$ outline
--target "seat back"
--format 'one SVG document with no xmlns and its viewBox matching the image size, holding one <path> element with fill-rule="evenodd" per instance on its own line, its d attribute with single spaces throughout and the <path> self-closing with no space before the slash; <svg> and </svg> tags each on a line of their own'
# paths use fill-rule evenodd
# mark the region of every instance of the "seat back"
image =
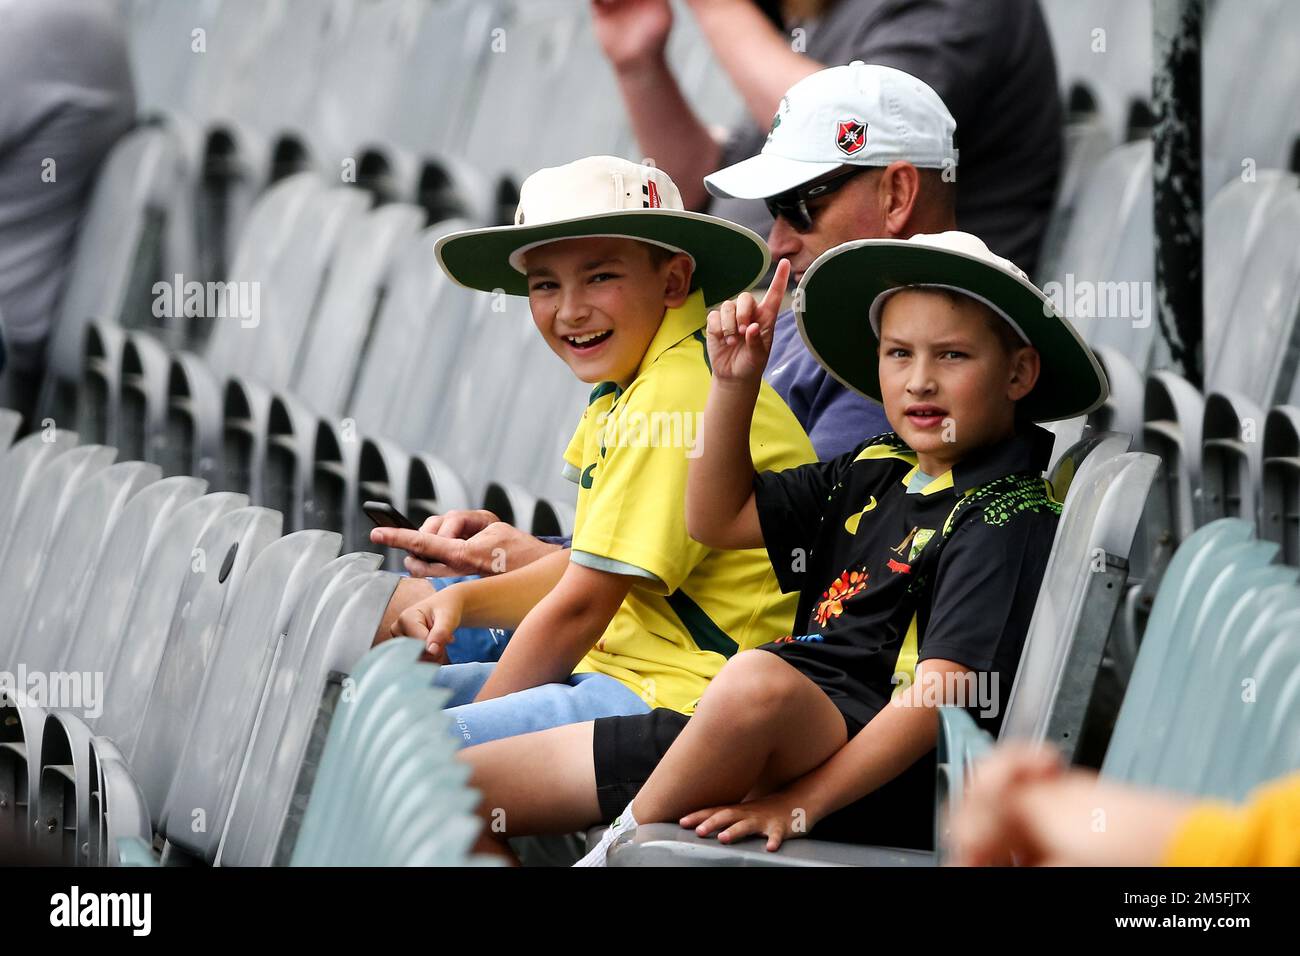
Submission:
<svg viewBox="0 0 1300 956">
<path fill-rule="evenodd" d="M 299 531 L 272 542 L 257 555 L 235 599 L 236 607 L 202 677 L 202 688 L 192 705 L 193 725 L 183 747 L 162 812 L 162 829 L 170 843 L 210 863 L 214 859 L 241 765 L 259 713 L 267 681 L 272 675 L 285 638 L 297 613 L 311 614 L 312 608 L 300 606 L 302 597 L 318 572 L 337 555 L 341 536 L 325 531 Z"/>
</svg>

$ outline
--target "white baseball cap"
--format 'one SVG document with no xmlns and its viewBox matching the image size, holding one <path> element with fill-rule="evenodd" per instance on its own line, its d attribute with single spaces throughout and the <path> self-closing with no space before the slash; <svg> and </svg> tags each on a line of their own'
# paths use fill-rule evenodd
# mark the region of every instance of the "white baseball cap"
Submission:
<svg viewBox="0 0 1300 956">
<path fill-rule="evenodd" d="M 944 169 L 957 166 L 958 151 L 954 146 L 955 120 L 937 93 L 921 80 L 898 69 L 855 61 L 848 65 L 826 68 L 799 81 L 783 96 L 763 150 L 757 155 L 704 177 L 707 190 L 722 198 L 763 199 L 786 192 L 845 165 L 881 167 L 903 160 L 919 168 Z"/>
</svg>

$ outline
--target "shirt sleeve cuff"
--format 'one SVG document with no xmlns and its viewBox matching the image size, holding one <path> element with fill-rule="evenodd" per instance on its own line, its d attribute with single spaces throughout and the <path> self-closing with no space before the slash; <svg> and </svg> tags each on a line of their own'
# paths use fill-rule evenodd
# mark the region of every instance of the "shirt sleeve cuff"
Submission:
<svg viewBox="0 0 1300 956">
<path fill-rule="evenodd" d="M 570 558 L 572 562 L 591 569 L 608 573 L 640 577 L 662 585 L 661 579 L 650 571 L 635 565 L 588 552 L 577 550 L 573 550 Z"/>
</svg>

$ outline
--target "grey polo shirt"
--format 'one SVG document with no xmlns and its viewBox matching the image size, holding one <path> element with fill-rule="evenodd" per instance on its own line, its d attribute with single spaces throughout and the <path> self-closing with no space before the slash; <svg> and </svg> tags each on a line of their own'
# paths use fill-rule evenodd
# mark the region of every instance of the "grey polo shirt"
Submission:
<svg viewBox="0 0 1300 956">
<path fill-rule="evenodd" d="M 955 142 L 959 149 L 957 227 L 982 237 L 994 252 L 1010 259 L 1032 276 L 1054 199 L 1061 168 L 1063 115 L 1051 42 L 1037 0 L 840 0 L 818 19 L 803 25 L 806 55 L 829 67 L 857 60 L 893 67 L 919 77 L 935 89 L 957 121 Z M 768 235 L 772 222 L 762 202 L 714 199 L 709 211 Z M 748 124 L 734 131 L 724 149 L 724 166 L 757 154 L 766 140 L 767 125 Z"/>
<path fill-rule="evenodd" d="M 0 0 L 0 189 L 0 303 L 13 360 L 37 346 L 50 332 L 52 317 L 65 280 L 77 226 L 93 177 L 112 144 L 132 125 L 135 109 L 124 17 L 115 0 Z"/>
</svg>

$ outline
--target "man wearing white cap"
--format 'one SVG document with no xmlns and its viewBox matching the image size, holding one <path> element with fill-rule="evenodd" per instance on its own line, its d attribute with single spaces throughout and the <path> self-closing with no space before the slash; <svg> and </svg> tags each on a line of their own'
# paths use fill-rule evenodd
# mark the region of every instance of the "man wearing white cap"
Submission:
<svg viewBox="0 0 1300 956">
<path fill-rule="evenodd" d="M 918 78 L 893 68 L 857 63 L 822 70 L 794 84 L 782 98 L 765 145 L 758 155 L 705 177 L 705 185 L 714 196 L 764 200 L 774 219 L 768 241 L 774 260 L 789 259 L 795 283 L 820 254 L 844 242 L 859 239 L 906 239 L 917 233 L 932 234 L 955 229 L 958 152 L 954 145 L 956 122 L 936 92 Z M 809 354 L 798 336 L 792 311 L 778 317 L 767 378 L 804 425 L 821 460 L 827 460 L 854 446 L 862 436 L 890 430 L 880 405 L 844 389 Z"/>
</svg>

